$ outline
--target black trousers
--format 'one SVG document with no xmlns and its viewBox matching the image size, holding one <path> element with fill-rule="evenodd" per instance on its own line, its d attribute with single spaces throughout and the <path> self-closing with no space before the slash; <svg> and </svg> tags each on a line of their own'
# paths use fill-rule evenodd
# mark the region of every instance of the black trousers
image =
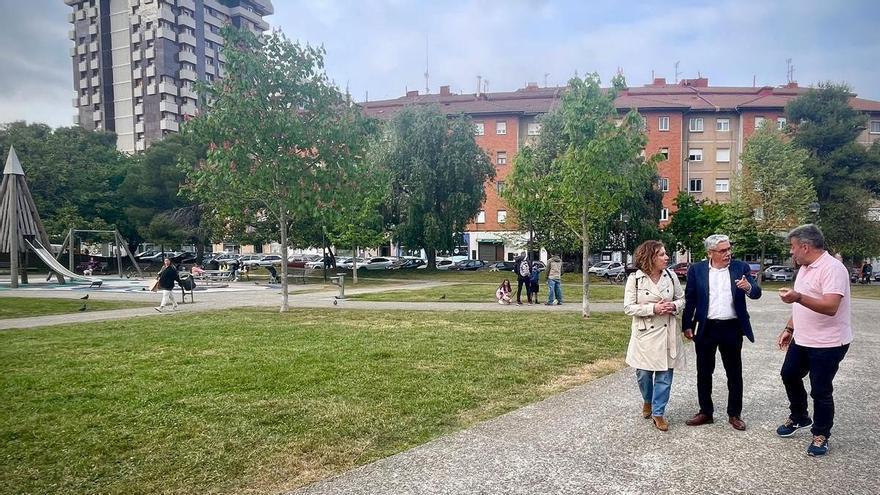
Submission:
<svg viewBox="0 0 880 495">
<path fill-rule="evenodd" d="M 522 289 L 525 285 L 528 302 L 532 302 L 532 295 L 530 289 L 530 282 L 529 278 L 518 277 L 518 286 L 516 294 L 517 303 L 521 303 L 521 295 Z"/>
<path fill-rule="evenodd" d="M 695 347 L 697 362 L 697 383 L 700 412 L 712 416 L 714 412 L 714 407 L 712 399 L 712 376 L 714 372 L 716 361 L 716 351 L 720 351 L 722 361 L 726 374 L 728 387 L 727 416 L 741 416 L 743 396 L 742 361 L 741 354 L 743 339 L 741 327 L 737 319 L 731 320 L 706 320 L 706 324 L 699 331 L 698 337 L 695 341 Z"/>
<path fill-rule="evenodd" d="M 822 435 L 829 438 L 833 422 L 834 413 L 833 386 L 832 382 L 848 349 L 850 344 L 836 347 L 824 348 L 803 347 L 791 341 L 781 371 L 782 378 L 790 404 L 791 420 L 798 422 L 809 418 L 807 399 L 803 378 L 809 374 L 814 408 L 814 421 L 811 431 L 813 435 Z"/>
</svg>

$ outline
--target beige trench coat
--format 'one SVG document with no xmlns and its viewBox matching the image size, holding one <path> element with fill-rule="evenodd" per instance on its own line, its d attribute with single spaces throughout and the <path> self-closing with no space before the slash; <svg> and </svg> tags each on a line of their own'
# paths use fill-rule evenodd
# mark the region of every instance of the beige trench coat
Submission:
<svg viewBox="0 0 880 495">
<path fill-rule="evenodd" d="M 628 277 L 625 288 L 624 301 L 624 313 L 632 317 L 631 334 L 625 362 L 633 368 L 656 371 L 664 371 L 671 368 L 683 368 L 686 363 L 684 348 L 678 320 L 676 315 L 680 314 L 685 304 L 683 289 L 675 274 L 665 269 L 656 286 L 646 274 L 639 270 Z M 673 315 L 656 315 L 653 311 L 654 304 L 662 301 L 673 302 L 677 308 Z"/>
</svg>

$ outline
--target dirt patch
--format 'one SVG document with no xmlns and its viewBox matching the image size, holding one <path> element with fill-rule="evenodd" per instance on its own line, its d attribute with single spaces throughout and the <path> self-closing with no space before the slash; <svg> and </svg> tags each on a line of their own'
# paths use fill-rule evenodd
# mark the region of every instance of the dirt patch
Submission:
<svg viewBox="0 0 880 495">
<path fill-rule="evenodd" d="M 603 359 L 569 371 L 568 373 L 558 376 L 548 383 L 542 386 L 541 392 L 550 395 L 561 392 L 615 372 L 626 366 L 624 358 Z"/>
</svg>

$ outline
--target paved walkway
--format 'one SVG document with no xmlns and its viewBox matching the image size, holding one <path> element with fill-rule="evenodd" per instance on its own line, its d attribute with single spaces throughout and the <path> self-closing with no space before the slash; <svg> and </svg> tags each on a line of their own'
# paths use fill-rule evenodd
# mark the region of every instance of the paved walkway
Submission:
<svg viewBox="0 0 880 495">
<path fill-rule="evenodd" d="M 668 416 L 671 432 L 661 433 L 640 416 L 641 401 L 632 369 L 627 369 L 469 429 L 294 492 L 299 495 L 338 494 L 472 494 L 769 493 L 880 494 L 880 382 L 876 379 L 880 340 L 877 319 L 878 301 L 853 300 L 853 316 L 856 339 L 835 381 L 837 413 L 829 457 L 817 459 L 804 455 L 811 435 L 805 430 L 788 439 L 777 438 L 775 428 L 787 415 L 787 403 L 778 373 L 784 354 L 774 348 L 775 337 L 787 318 L 786 309 L 771 292 L 751 307 L 758 343 L 745 345 L 743 354 L 745 383 L 744 418 L 748 424 L 747 432 L 734 431 L 725 421 L 700 427 L 686 427 L 683 422 L 697 410 L 693 348 L 689 347 L 690 367 L 676 375 Z M 725 383 L 719 360 L 715 386 L 716 408 L 723 413 L 726 402 Z"/>
</svg>

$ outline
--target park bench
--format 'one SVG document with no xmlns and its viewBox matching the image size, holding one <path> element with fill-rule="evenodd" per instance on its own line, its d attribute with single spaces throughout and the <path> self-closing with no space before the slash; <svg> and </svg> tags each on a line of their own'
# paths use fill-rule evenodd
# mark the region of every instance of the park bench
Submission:
<svg viewBox="0 0 880 495">
<path fill-rule="evenodd" d="M 306 268 L 298 268 L 288 267 L 288 274 L 287 272 L 288 281 L 293 280 L 294 282 L 298 281 L 299 283 L 304 285 L 306 283 L 305 279 L 306 279 Z"/>
<path fill-rule="evenodd" d="M 209 286 L 219 282 L 226 282 L 231 281 L 231 270 L 205 270 L 203 273 L 193 276 L 194 280 L 205 282 L 205 285 Z"/>
</svg>

